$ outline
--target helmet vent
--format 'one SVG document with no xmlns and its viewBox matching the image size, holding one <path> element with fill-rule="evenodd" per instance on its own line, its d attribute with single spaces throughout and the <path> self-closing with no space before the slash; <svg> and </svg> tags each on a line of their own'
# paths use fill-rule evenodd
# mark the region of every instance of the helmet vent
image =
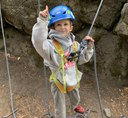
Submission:
<svg viewBox="0 0 128 118">
<path fill-rule="evenodd" d="M 52 15 L 52 17 L 55 17 L 55 15 Z"/>
<path fill-rule="evenodd" d="M 63 14 L 66 14 L 66 11 L 64 11 Z"/>
</svg>

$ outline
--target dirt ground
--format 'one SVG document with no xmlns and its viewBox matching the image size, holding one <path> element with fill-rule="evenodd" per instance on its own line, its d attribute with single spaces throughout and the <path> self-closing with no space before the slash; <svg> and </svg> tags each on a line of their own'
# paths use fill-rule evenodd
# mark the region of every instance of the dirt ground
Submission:
<svg viewBox="0 0 128 118">
<path fill-rule="evenodd" d="M 46 69 L 46 74 L 49 76 L 45 76 L 45 73 L 43 68 L 39 68 L 29 64 L 29 58 L 17 57 L 13 55 L 8 55 L 9 63 L 9 67 L 11 78 L 12 87 L 14 102 L 14 106 L 15 110 L 17 109 L 16 113 L 15 113 L 17 118 L 40 118 L 44 115 L 42 114 L 48 113 L 48 109 L 53 113 L 54 109 L 53 104 L 53 100 L 50 91 L 50 86 L 46 87 L 47 80 L 46 82 L 45 80 L 49 78 L 50 73 L 48 69 Z M 115 80 L 110 80 L 109 78 L 106 80 L 102 78 L 102 79 L 99 80 L 100 88 L 102 103 L 103 108 L 107 108 L 110 109 L 111 113 L 111 118 L 126 118 L 124 117 L 119 117 L 122 115 L 126 115 L 128 118 L 128 87 L 123 87 L 121 86 L 119 81 Z M 89 117 L 87 118 L 102 118 L 100 109 L 95 80 L 94 73 L 90 74 L 89 73 L 88 76 L 83 75 L 83 78 L 81 82 L 80 94 L 81 96 L 81 104 L 87 109 L 91 109 L 97 111 L 95 112 L 90 112 Z M 11 105 L 10 99 L 9 84 L 7 73 L 5 57 L 3 52 L 0 52 L 0 68 L 1 66 L 0 73 L 0 118 L 1 118 L 6 115 L 8 115 L 11 111 L 10 107 Z M 67 115 L 69 116 L 72 114 L 70 108 L 70 102 L 67 96 L 66 106 L 67 104 Z M 7 118 L 14 118 L 11 116 Z M 47 116 L 43 118 L 50 118 Z M 106 118 L 105 114 L 104 113 L 104 118 Z"/>
</svg>

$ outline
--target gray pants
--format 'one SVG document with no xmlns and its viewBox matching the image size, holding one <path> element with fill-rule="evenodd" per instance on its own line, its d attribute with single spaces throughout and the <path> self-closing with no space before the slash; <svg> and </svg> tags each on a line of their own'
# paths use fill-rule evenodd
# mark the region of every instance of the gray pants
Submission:
<svg viewBox="0 0 128 118">
<path fill-rule="evenodd" d="M 51 91 L 54 99 L 55 111 L 56 118 L 66 118 L 66 103 L 65 100 L 66 102 L 65 98 L 65 94 L 60 91 L 55 84 L 56 83 L 52 83 L 51 86 Z M 69 97 L 71 103 L 71 107 L 74 108 L 75 108 L 76 104 L 77 106 L 80 101 L 80 99 L 79 90 L 77 88 L 72 91 L 70 92 L 67 92 L 67 94 Z"/>
</svg>

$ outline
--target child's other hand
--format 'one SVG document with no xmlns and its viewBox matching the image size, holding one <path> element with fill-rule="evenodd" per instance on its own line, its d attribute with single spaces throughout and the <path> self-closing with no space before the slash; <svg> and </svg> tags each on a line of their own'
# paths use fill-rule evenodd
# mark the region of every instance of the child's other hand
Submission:
<svg viewBox="0 0 128 118">
<path fill-rule="evenodd" d="M 47 5 L 46 6 L 45 8 L 42 12 L 41 10 L 39 14 L 41 15 L 41 16 L 46 18 L 47 16 L 48 18 L 49 13 L 49 9 Z"/>
<path fill-rule="evenodd" d="M 88 36 L 87 36 L 84 38 L 87 42 L 87 46 L 88 48 L 92 48 L 94 45 L 94 39 L 92 37 Z"/>
</svg>

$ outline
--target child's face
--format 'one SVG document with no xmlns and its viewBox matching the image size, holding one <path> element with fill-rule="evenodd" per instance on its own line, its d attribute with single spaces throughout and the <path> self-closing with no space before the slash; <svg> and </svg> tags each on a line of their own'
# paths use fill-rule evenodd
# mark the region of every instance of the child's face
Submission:
<svg viewBox="0 0 128 118">
<path fill-rule="evenodd" d="M 54 29 L 57 31 L 61 32 L 63 36 L 67 37 L 69 33 L 73 30 L 72 22 L 68 19 L 64 19 L 66 20 L 61 20 L 55 23 L 54 25 Z"/>
</svg>

